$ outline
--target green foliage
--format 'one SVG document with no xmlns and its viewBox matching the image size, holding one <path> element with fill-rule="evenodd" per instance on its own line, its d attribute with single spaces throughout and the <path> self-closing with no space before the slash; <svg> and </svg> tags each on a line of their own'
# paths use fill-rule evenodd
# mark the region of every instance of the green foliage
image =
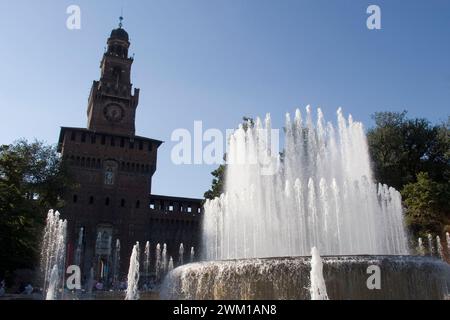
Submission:
<svg viewBox="0 0 450 320">
<path fill-rule="evenodd" d="M 405 112 L 400 113 L 392 112 L 379 112 L 373 116 L 376 126 L 368 131 L 368 142 L 376 180 L 394 187 L 402 192 L 407 217 L 406 221 L 412 232 L 416 235 L 424 235 L 424 233 L 442 233 L 448 221 L 450 203 L 448 195 L 450 174 L 450 121 L 440 125 L 432 125 L 427 119 L 408 119 Z"/>
<path fill-rule="evenodd" d="M 39 250 L 39 238 L 45 219 L 45 214 L 49 208 L 59 209 L 63 204 L 60 198 L 65 188 L 69 186 L 71 181 L 63 164 L 54 147 L 47 146 L 37 141 L 29 143 L 23 139 L 11 145 L 0 145 L 0 241 L 1 245 L 0 252 L 0 278 L 18 268 L 30 268 L 36 260 L 36 255 Z"/>
<path fill-rule="evenodd" d="M 373 162 L 374 170 L 377 180 L 401 190 L 404 185 L 416 181 L 416 175 L 420 172 L 428 172 L 431 178 L 437 181 L 447 181 L 449 177 L 449 156 L 448 151 L 450 147 L 450 141 L 448 137 L 449 131 L 448 125 L 434 126 L 426 119 L 406 119 L 406 112 L 399 113 L 389 112 L 378 112 L 373 117 L 377 126 L 368 132 L 368 139 L 370 151 Z"/>
<path fill-rule="evenodd" d="M 402 191 L 403 202 L 406 210 L 406 221 L 408 225 L 415 234 L 424 237 L 427 233 L 438 234 L 442 233 L 446 218 L 449 214 L 450 202 L 450 183 L 438 183 L 431 180 L 428 174 L 422 172 L 417 175 L 417 182 L 406 184 Z"/>
<path fill-rule="evenodd" d="M 207 199 L 213 199 L 220 196 L 223 192 L 224 191 L 225 169 L 225 165 L 220 165 L 217 169 L 212 172 L 213 177 L 211 189 L 206 192 L 205 191 L 204 198 Z"/>
</svg>

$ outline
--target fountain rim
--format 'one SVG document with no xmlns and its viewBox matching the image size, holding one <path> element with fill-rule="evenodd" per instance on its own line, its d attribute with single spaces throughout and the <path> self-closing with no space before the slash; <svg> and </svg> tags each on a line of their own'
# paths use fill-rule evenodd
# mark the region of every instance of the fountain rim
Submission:
<svg viewBox="0 0 450 320">
<path fill-rule="evenodd" d="M 438 261 L 444 262 L 437 257 L 425 255 L 401 254 L 351 254 L 349 255 L 341 254 L 338 255 L 321 255 L 320 257 L 325 260 L 329 260 L 334 259 L 338 260 L 355 259 L 357 258 L 367 260 L 373 259 L 374 260 L 390 259 L 401 260 L 407 260 L 407 259 L 435 261 L 440 262 Z M 264 257 L 242 258 L 230 259 L 208 260 L 202 260 L 192 263 L 215 263 L 236 262 L 253 261 L 286 260 L 311 259 L 312 255 L 303 255 L 299 256 L 280 256 Z"/>
</svg>

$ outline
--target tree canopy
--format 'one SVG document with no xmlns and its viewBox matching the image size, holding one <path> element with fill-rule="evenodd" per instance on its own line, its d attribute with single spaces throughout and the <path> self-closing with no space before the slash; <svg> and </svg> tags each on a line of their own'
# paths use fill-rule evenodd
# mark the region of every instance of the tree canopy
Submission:
<svg viewBox="0 0 450 320">
<path fill-rule="evenodd" d="M 420 118 L 409 119 L 406 112 L 379 112 L 374 115 L 375 127 L 368 131 L 368 142 L 376 180 L 389 185 L 401 191 L 403 199 L 403 204 L 406 210 L 406 221 L 411 230 L 416 236 L 428 233 L 440 234 L 449 229 L 450 187 L 450 122 L 436 125 L 432 125 L 428 120 Z"/>
<path fill-rule="evenodd" d="M 0 242 L 2 246 L 0 253 L 0 277 L 6 276 L 15 269 L 32 267 L 36 260 L 36 255 L 39 250 L 39 241 L 47 210 L 51 208 L 58 209 L 63 206 L 62 195 L 65 189 L 72 184 L 66 168 L 58 154 L 55 147 L 46 145 L 42 142 L 37 141 L 30 143 L 25 140 L 21 140 L 13 144 L 0 146 Z"/>
<path fill-rule="evenodd" d="M 432 179 L 439 182 L 448 181 L 450 177 L 449 164 L 449 151 L 450 147 L 449 132 L 449 123 L 441 125 L 432 125 L 428 120 L 419 118 L 413 119 L 408 119 L 405 112 L 379 112 L 374 114 L 375 127 L 369 130 L 367 135 L 376 178 L 380 181 L 401 190 L 404 185 L 416 181 L 416 177 L 419 172 L 427 172 Z"/>
</svg>

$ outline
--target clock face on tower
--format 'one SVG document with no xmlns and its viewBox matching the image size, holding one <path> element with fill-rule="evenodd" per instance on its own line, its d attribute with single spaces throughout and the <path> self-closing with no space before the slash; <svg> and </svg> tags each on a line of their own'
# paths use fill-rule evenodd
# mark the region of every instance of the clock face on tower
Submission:
<svg viewBox="0 0 450 320">
<path fill-rule="evenodd" d="M 123 119 L 124 115 L 124 111 L 122 107 L 120 105 L 116 104 L 108 104 L 104 109 L 104 115 L 107 120 L 111 122 L 119 122 Z"/>
</svg>

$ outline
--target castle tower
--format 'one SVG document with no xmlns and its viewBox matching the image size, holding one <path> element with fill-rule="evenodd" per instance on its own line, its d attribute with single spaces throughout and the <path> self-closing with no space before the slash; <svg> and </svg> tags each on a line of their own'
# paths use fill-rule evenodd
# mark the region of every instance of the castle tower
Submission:
<svg viewBox="0 0 450 320">
<path fill-rule="evenodd" d="M 138 240 L 143 246 L 148 240 L 152 245 L 152 253 L 158 243 L 167 244 L 169 254 L 176 260 L 181 242 L 188 248 L 193 247 L 198 248 L 202 199 L 184 198 L 151 194 L 153 175 L 156 169 L 158 149 L 162 141 L 135 135 L 135 118 L 139 100 L 139 89 L 132 90 L 131 71 L 133 60 L 129 55 L 130 43 L 128 33 L 123 29 L 121 20 L 118 28 L 113 29 L 107 41 L 107 49 L 102 58 L 100 66 L 101 71 L 99 80 L 94 81 L 88 100 L 86 128 L 62 127 L 60 132 L 58 148 L 75 182 L 75 187 L 66 193 L 64 199 L 65 204 L 61 211 L 62 217 L 68 220 L 68 251 L 67 263 L 80 265 L 82 272 L 82 281 L 85 285 L 93 267 L 95 280 L 102 281 L 106 288 L 111 288 L 112 281 L 124 280 L 128 269 L 129 257 L 133 246 Z M 120 251 L 115 249 L 118 239 L 120 243 Z"/>
<path fill-rule="evenodd" d="M 139 100 L 139 89 L 135 89 L 132 93 L 131 72 L 133 58 L 128 56 L 128 52 L 130 45 L 128 33 L 122 27 L 120 23 L 119 28 L 112 30 L 111 34 L 107 42 L 107 50 L 104 54 L 100 64 L 101 74 L 100 80 L 93 83 L 88 102 L 87 114 L 88 118 L 88 130 L 107 132 L 132 136 L 135 134 L 135 115 Z"/>
<path fill-rule="evenodd" d="M 108 48 L 104 54 L 100 66 L 101 72 L 100 79 L 94 82 L 88 99 L 87 116 L 87 128 L 77 128 L 61 127 L 58 150 L 64 158 L 75 181 L 77 187 L 65 196 L 65 206 L 61 213 L 68 221 L 69 246 L 73 248 L 68 252 L 76 252 L 79 237 L 82 241 L 83 262 L 84 272 L 94 267 L 97 278 L 107 279 L 112 270 L 113 247 L 116 239 L 120 239 L 123 254 L 121 261 L 126 263 L 129 251 L 137 236 L 145 237 L 145 226 L 149 225 L 150 218 L 148 214 L 149 199 L 152 177 L 156 169 L 157 151 L 161 141 L 135 135 L 135 117 L 139 99 L 139 88 L 132 92 L 131 71 L 133 59 L 128 56 L 128 50 L 130 46 L 129 36 L 120 23 L 119 27 L 112 31 L 107 41 Z M 83 230 L 83 235 L 79 236 L 79 230 Z"/>
</svg>

